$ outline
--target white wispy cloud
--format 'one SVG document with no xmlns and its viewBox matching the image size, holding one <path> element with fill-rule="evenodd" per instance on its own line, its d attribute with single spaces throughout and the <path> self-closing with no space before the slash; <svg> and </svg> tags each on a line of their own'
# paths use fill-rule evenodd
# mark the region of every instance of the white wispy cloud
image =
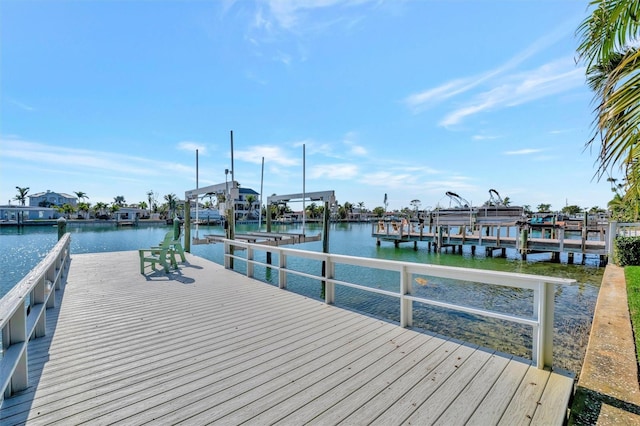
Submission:
<svg viewBox="0 0 640 426">
<path fill-rule="evenodd" d="M 463 79 L 461 78 L 447 82 L 437 87 L 407 96 L 404 100 L 404 103 L 414 112 L 419 112 L 433 105 L 452 97 L 465 92 L 480 84 L 481 78 L 470 77 Z"/>
<path fill-rule="evenodd" d="M 365 156 L 368 154 L 368 150 L 363 146 L 358 143 L 358 134 L 352 131 L 346 133 L 343 139 L 343 142 L 349 149 L 348 153 L 352 155 L 361 156 Z"/>
<path fill-rule="evenodd" d="M 472 136 L 473 141 L 474 140 L 491 140 L 498 139 L 498 136 L 484 135 L 476 135 Z"/>
<path fill-rule="evenodd" d="M 266 0 L 263 2 L 265 9 L 260 9 L 260 22 L 263 26 L 268 21 L 271 25 L 274 21 L 280 27 L 286 30 L 295 30 L 308 24 L 307 18 L 309 14 L 320 9 L 324 9 L 337 6 L 343 8 L 353 6 L 361 5 L 365 3 L 377 3 L 379 0 L 307 0 L 303 1 L 293 0 Z M 272 20 L 269 20 L 263 16 L 266 9 Z M 353 24 L 350 19 L 350 24 Z"/>
<path fill-rule="evenodd" d="M 497 67 L 477 75 L 466 77 L 459 77 L 432 88 L 406 96 L 402 102 L 413 112 L 418 113 L 427 108 L 481 87 L 485 87 L 481 93 L 473 95 L 472 99 L 464 102 L 462 106 L 448 114 L 441 122 L 442 127 L 459 123 L 464 118 L 490 109 L 516 105 L 561 92 L 565 83 L 569 83 L 563 90 L 568 90 L 584 82 L 584 70 L 580 68 L 576 69 L 572 58 L 555 61 L 528 72 L 512 72 L 526 61 L 570 34 L 568 20 L 552 31 L 547 33 Z M 561 62 L 564 67 L 561 73 L 557 68 Z M 509 76 L 503 76 L 509 72 L 513 74 Z M 571 70 L 566 64 L 571 63 Z"/>
<path fill-rule="evenodd" d="M 360 183 L 369 184 L 376 186 L 381 185 L 388 188 L 405 188 L 419 183 L 420 179 L 416 174 L 380 170 L 369 173 L 364 173 L 360 179 Z"/>
<path fill-rule="evenodd" d="M 199 154 L 206 154 L 207 150 L 206 146 L 203 144 L 197 142 L 187 141 L 183 141 L 178 143 L 178 149 L 191 152 L 195 152 L 197 149 Z"/>
<path fill-rule="evenodd" d="M 123 174 L 129 176 L 156 176 L 164 174 L 168 171 L 179 173 L 192 173 L 191 167 L 174 162 L 155 161 L 144 157 L 139 157 L 87 149 L 69 148 L 15 139 L 2 138 L 2 154 L 4 158 L 20 161 L 28 165 L 46 165 L 55 164 L 58 169 L 65 169 L 69 171 L 80 170 L 118 175 Z"/>
<path fill-rule="evenodd" d="M 507 151 L 503 153 L 506 155 L 529 155 L 539 153 L 543 151 L 542 149 L 526 148 L 522 149 L 513 151 Z"/>
<path fill-rule="evenodd" d="M 306 176 L 311 179 L 321 179 L 344 180 L 350 180 L 358 176 L 359 172 L 359 167 L 355 164 L 346 163 L 338 164 L 333 163 L 329 164 L 324 164 L 311 167 Z"/>
<path fill-rule="evenodd" d="M 276 164 L 280 166 L 296 166 L 301 164 L 301 157 L 299 158 L 294 157 L 279 146 L 269 145 L 257 145 L 244 150 L 235 150 L 234 154 L 234 158 L 247 162 L 261 165 L 263 156 L 266 163 L 272 164 Z"/>
<path fill-rule="evenodd" d="M 342 158 L 340 155 L 336 154 L 333 144 L 324 142 L 320 142 L 310 139 L 295 142 L 291 145 L 295 148 L 300 148 L 300 158 L 302 158 L 302 148 L 304 145 L 306 156 L 320 155 L 332 158 Z"/>
<path fill-rule="evenodd" d="M 12 99 L 6 99 L 9 103 L 14 105 L 25 111 L 32 112 L 36 110 L 35 108 L 25 103 L 17 101 L 18 100 Z"/>
<path fill-rule="evenodd" d="M 555 31 L 538 39 L 534 43 L 515 55 L 504 63 L 493 69 L 481 74 L 462 78 L 456 78 L 437 87 L 407 96 L 404 101 L 407 106 L 415 112 L 419 112 L 426 107 L 443 101 L 455 96 L 466 92 L 478 86 L 515 68 L 544 48 L 554 43 L 564 35 L 564 31 Z"/>
<path fill-rule="evenodd" d="M 503 77 L 493 86 L 482 92 L 477 94 L 464 105 L 446 115 L 439 124 L 446 127 L 457 124 L 467 117 L 485 111 L 515 106 L 567 91 L 584 85 L 584 68 L 576 68 L 571 58 L 565 58 L 543 65 L 533 70 L 521 72 Z"/>
</svg>

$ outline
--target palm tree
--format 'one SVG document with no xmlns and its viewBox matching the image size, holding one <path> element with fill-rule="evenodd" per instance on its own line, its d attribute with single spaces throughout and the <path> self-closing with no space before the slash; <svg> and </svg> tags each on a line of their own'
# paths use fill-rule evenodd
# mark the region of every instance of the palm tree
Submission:
<svg viewBox="0 0 640 426">
<path fill-rule="evenodd" d="M 380 218 L 384 216 L 385 212 L 385 207 L 380 206 L 374 208 L 373 211 L 374 216 L 375 216 Z"/>
<path fill-rule="evenodd" d="M 625 203 L 623 197 L 618 193 L 616 193 L 611 201 L 607 205 L 608 209 L 611 211 L 612 219 L 619 220 L 627 220 L 634 221 L 635 219 L 629 211 L 629 204 Z"/>
<path fill-rule="evenodd" d="M 118 205 L 116 206 L 121 207 L 125 205 L 126 201 L 124 197 L 125 196 L 116 196 L 115 198 L 114 196 L 114 200 L 113 204 Z"/>
<path fill-rule="evenodd" d="M 640 37 L 640 3 L 636 0 L 590 0 L 594 10 L 580 25 L 577 32 L 581 40 L 578 50 L 579 59 L 586 64 L 587 81 L 594 92 L 597 116 L 594 122 L 594 136 L 585 144 L 589 147 L 597 140 L 600 145 L 598 150 L 599 166 L 596 175 L 599 179 L 616 166 L 621 168 L 628 183 L 627 190 L 623 198 L 638 211 L 640 190 L 640 153 L 638 149 L 640 120 L 640 50 L 637 46 L 637 41 Z"/>
<path fill-rule="evenodd" d="M 247 195 L 245 200 L 248 212 L 247 216 L 253 215 L 252 214 L 253 209 L 254 211 L 254 202 L 255 204 L 257 198 L 255 195 L 251 194 L 249 195 Z"/>
<path fill-rule="evenodd" d="M 84 213 L 84 218 L 86 219 L 90 210 L 90 203 L 83 202 L 79 202 L 77 207 L 78 211 L 82 213 Z"/>
<path fill-rule="evenodd" d="M 365 204 L 362 200 L 361 202 L 358 202 L 357 204 L 359 211 L 359 219 L 362 220 L 363 213 L 367 213 L 365 211 Z"/>
<path fill-rule="evenodd" d="M 313 219 L 318 217 L 319 215 L 319 206 L 314 202 L 313 201 L 310 205 L 306 206 L 306 214 L 309 218 Z"/>
<path fill-rule="evenodd" d="M 79 191 L 74 191 L 74 193 L 78 199 L 79 199 L 82 201 L 89 198 L 87 194 L 85 192 Z"/>
<path fill-rule="evenodd" d="M 415 199 L 410 202 L 410 203 L 414 208 L 415 212 L 415 216 L 417 217 L 419 208 L 420 208 L 421 202 L 419 199 Z"/>
<path fill-rule="evenodd" d="M 147 192 L 148 205 L 151 210 L 155 213 L 157 213 L 158 208 L 157 204 L 157 200 L 155 196 L 155 194 L 153 190 L 151 190 Z"/>
<path fill-rule="evenodd" d="M 65 205 L 55 207 L 55 208 L 58 212 L 63 213 L 66 218 L 69 219 L 71 214 L 75 212 L 76 210 L 74 207 L 67 203 L 63 204 Z"/>
<path fill-rule="evenodd" d="M 108 207 L 107 203 L 102 202 L 98 202 L 94 205 L 93 210 L 96 217 L 103 216 L 104 216 Z"/>
<path fill-rule="evenodd" d="M 350 217 L 353 211 L 353 204 L 347 201 L 343 205 L 345 214 L 344 217 L 340 216 L 343 218 L 351 219 L 350 218 Z"/>
<path fill-rule="evenodd" d="M 109 211 L 111 215 L 111 216 L 120 210 L 121 205 L 116 201 L 114 201 L 109 207 Z M 118 198 L 117 196 L 116 198 Z"/>
<path fill-rule="evenodd" d="M 140 201 L 138 204 L 138 208 L 144 212 L 139 215 L 143 218 L 148 218 L 149 216 L 147 210 L 148 206 L 146 202 L 144 201 Z"/>
<path fill-rule="evenodd" d="M 18 193 L 19 194 L 14 197 L 14 200 L 19 201 L 22 206 L 25 206 L 26 198 L 28 192 L 30 188 L 28 187 L 20 187 L 16 186 Z"/>
<path fill-rule="evenodd" d="M 171 215 L 172 218 L 173 216 L 174 218 L 177 204 L 177 198 L 175 194 L 171 193 L 172 194 L 166 194 L 164 197 L 165 200 L 169 211 L 170 211 Z"/>
<path fill-rule="evenodd" d="M 538 212 L 549 212 L 551 208 L 551 204 L 540 204 L 537 206 Z"/>
</svg>

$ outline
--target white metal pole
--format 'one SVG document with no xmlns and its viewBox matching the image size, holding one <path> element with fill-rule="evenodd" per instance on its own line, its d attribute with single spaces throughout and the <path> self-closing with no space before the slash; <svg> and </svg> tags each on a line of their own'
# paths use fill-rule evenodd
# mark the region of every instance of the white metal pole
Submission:
<svg viewBox="0 0 640 426">
<path fill-rule="evenodd" d="M 195 217 L 196 221 L 196 239 L 199 239 L 199 233 L 198 235 L 199 227 L 199 195 L 197 190 L 199 189 L 199 168 L 198 153 L 198 149 L 196 149 L 196 204 L 196 213 Z M 186 202 L 191 202 L 188 200 L 186 200 Z"/>
<path fill-rule="evenodd" d="M 234 155 L 233 130 L 231 130 L 230 133 L 231 156 L 231 168 L 232 186 L 232 190 L 236 189 L 235 188 L 234 165 Z M 232 200 L 232 214 L 231 221 L 232 233 L 231 235 L 235 236 L 235 200 Z"/>
<path fill-rule="evenodd" d="M 306 162 L 305 148 L 305 144 L 303 144 L 303 205 L 302 226 L 302 233 L 304 236 L 305 232 L 305 228 L 306 208 L 306 198 L 305 177 L 306 167 L 305 160 Z"/>
<path fill-rule="evenodd" d="M 261 228 L 262 214 L 262 205 L 263 189 L 264 169 L 264 157 L 262 157 L 261 179 L 260 195 L 259 202 L 259 215 L 258 232 Z"/>
</svg>

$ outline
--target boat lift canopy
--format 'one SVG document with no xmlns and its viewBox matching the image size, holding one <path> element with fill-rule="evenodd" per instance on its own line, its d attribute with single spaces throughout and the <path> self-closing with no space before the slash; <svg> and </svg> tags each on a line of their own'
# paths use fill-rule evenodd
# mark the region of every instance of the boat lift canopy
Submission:
<svg viewBox="0 0 640 426">
<path fill-rule="evenodd" d="M 239 189 L 239 185 L 237 181 L 231 181 L 227 182 L 208 186 L 196 189 L 185 191 L 185 200 L 189 200 L 197 198 L 204 195 L 215 194 L 217 195 L 221 194 L 225 194 L 228 190 L 231 194 L 230 198 L 234 200 L 238 198 Z"/>
<path fill-rule="evenodd" d="M 271 205 L 275 204 L 308 200 L 313 201 L 320 201 L 327 202 L 331 205 L 335 203 L 335 191 L 331 190 L 327 191 L 310 192 L 293 194 L 281 195 L 272 195 L 267 198 L 267 204 Z"/>
</svg>

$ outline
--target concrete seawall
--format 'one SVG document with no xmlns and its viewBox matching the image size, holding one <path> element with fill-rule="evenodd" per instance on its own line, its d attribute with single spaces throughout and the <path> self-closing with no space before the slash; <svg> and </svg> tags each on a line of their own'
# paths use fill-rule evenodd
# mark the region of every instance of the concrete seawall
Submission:
<svg viewBox="0 0 640 426">
<path fill-rule="evenodd" d="M 589 424 L 608 425 L 640 425 L 640 391 L 638 381 L 638 365 L 636 357 L 635 344 L 628 307 L 625 276 L 623 268 L 609 263 L 606 267 L 596 306 L 587 350 L 575 394 L 570 424 L 583 425 Z"/>
</svg>

